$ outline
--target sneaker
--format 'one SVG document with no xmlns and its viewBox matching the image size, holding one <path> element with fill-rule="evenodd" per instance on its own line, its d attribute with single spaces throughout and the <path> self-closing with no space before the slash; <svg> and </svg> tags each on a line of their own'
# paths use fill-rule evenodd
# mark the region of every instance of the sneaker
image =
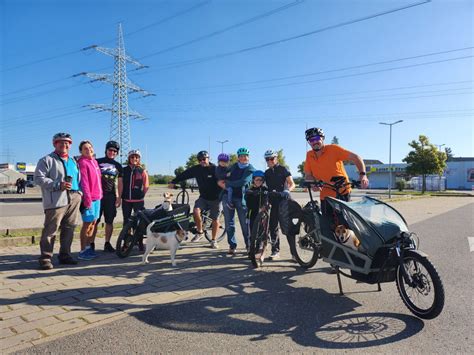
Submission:
<svg viewBox="0 0 474 355">
<path fill-rule="evenodd" d="M 49 259 L 43 259 L 39 261 L 39 269 L 42 270 L 49 270 L 53 269 L 53 265 Z"/>
<path fill-rule="evenodd" d="M 104 245 L 104 252 L 108 252 L 112 253 L 116 251 L 115 250 L 111 244 L 110 242 L 106 242 Z"/>
<path fill-rule="evenodd" d="M 228 253 L 227 251 L 227 255 L 232 256 L 236 255 L 235 254 L 235 249 L 229 248 Z"/>
<path fill-rule="evenodd" d="M 217 249 L 219 248 L 218 245 L 217 241 L 213 240 L 210 244 L 212 249 Z"/>
<path fill-rule="evenodd" d="M 78 259 L 88 261 L 92 260 L 94 258 L 90 253 L 90 249 L 86 249 L 80 252 L 79 251 Z"/>
<path fill-rule="evenodd" d="M 64 265 L 76 265 L 78 264 L 77 260 L 73 259 L 70 255 L 69 257 L 66 257 L 62 258 L 58 257 L 59 264 Z"/>
<path fill-rule="evenodd" d="M 93 258 L 96 258 L 98 256 L 94 249 L 90 248 L 88 250 L 89 255 Z"/>
<path fill-rule="evenodd" d="M 204 239 L 204 232 L 198 232 L 198 234 L 197 232 L 193 238 L 192 238 L 191 242 L 195 242 L 200 241 L 203 237 Z"/>
<path fill-rule="evenodd" d="M 280 258 L 280 256 L 279 252 L 272 252 L 272 253 L 269 258 L 272 260 L 276 260 Z"/>
</svg>

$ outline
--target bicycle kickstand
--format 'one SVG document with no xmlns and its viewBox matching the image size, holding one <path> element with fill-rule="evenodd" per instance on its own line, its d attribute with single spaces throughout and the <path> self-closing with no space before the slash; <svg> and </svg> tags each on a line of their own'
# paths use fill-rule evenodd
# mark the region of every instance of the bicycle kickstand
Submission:
<svg viewBox="0 0 474 355">
<path fill-rule="evenodd" d="M 341 296 L 344 295 L 342 288 L 342 283 L 340 275 L 339 266 L 335 266 L 336 273 L 339 289 L 339 293 Z"/>
</svg>

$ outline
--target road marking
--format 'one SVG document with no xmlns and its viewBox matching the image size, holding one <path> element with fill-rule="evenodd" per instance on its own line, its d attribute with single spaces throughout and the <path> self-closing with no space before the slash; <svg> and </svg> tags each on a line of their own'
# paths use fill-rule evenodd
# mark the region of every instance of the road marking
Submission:
<svg viewBox="0 0 474 355">
<path fill-rule="evenodd" d="M 474 250 L 474 237 L 468 237 L 469 246 L 470 250 L 470 252 L 473 252 Z"/>
</svg>

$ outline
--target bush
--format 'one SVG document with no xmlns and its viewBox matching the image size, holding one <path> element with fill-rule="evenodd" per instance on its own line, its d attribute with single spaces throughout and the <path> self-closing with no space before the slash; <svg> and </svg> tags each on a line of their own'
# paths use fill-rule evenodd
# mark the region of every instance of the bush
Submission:
<svg viewBox="0 0 474 355">
<path fill-rule="evenodd" d="M 397 180 L 395 186 L 396 184 L 396 188 L 400 191 L 402 191 L 406 188 L 406 184 L 405 180 Z"/>
</svg>

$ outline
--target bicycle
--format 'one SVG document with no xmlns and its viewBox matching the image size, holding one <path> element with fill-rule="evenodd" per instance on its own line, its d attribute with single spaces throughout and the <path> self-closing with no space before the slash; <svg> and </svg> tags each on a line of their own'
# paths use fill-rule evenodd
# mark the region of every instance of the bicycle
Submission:
<svg viewBox="0 0 474 355">
<path fill-rule="evenodd" d="M 308 189 L 310 200 L 304 208 L 299 211 L 298 232 L 295 236 L 296 248 L 296 260 L 305 269 L 314 266 L 317 260 L 321 258 L 335 267 L 340 294 L 343 295 L 341 279 L 340 275 L 365 283 L 378 285 L 378 291 L 381 291 L 380 283 L 395 282 L 402 301 L 413 314 L 424 319 L 432 319 L 438 316 L 444 308 L 445 295 L 442 281 L 435 267 L 428 258 L 428 255 L 418 250 L 419 241 L 415 234 L 409 231 L 406 221 L 400 213 L 388 204 L 366 195 L 360 202 L 346 202 L 327 196 L 326 200 L 333 209 L 334 214 L 328 216 L 322 215 L 318 204 L 313 198 L 311 188 L 326 186 L 336 191 L 337 196 L 341 196 L 341 191 L 350 184 L 341 179 L 331 184 L 323 181 L 309 182 L 305 184 Z M 337 241 L 331 228 L 331 223 L 334 216 L 338 218 L 337 223 L 344 224 L 357 234 L 362 246 L 355 250 Z M 350 273 L 343 272 L 340 268 L 349 269 Z M 311 255 L 306 259 L 305 254 Z"/>
<path fill-rule="evenodd" d="M 246 194 L 261 195 L 262 199 L 262 204 L 256 217 L 251 231 L 250 238 L 249 257 L 254 267 L 257 268 L 263 266 L 264 260 L 268 244 L 273 245 L 269 232 L 270 212 L 271 206 L 269 200 L 269 196 L 280 196 L 280 192 L 258 191 L 260 192 L 251 191 L 247 191 Z"/>
<path fill-rule="evenodd" d="M 213 221 L 210 217 L 210 210 L 201 210 L 201 214 L 202 226 L 205 238 L 210 242 L 212 241 L 212 223 Z M 189 204 L 189 195 L 186 184 L 184 183 L 179 185 L 180 192 L 177 195 L 175 199 L 175 204 Z M 223 211 L 220 211 L 218 216 L 219 228 L 216 238 L 216 242 L 221 242 L 225 237 L 226 233 L 224 217 Z M 197 231 L 193 225 L 194 231 L 195 234 Z M 175 189 L 178 189 L 178 186 L 175 186 Z"/>
</svg>

